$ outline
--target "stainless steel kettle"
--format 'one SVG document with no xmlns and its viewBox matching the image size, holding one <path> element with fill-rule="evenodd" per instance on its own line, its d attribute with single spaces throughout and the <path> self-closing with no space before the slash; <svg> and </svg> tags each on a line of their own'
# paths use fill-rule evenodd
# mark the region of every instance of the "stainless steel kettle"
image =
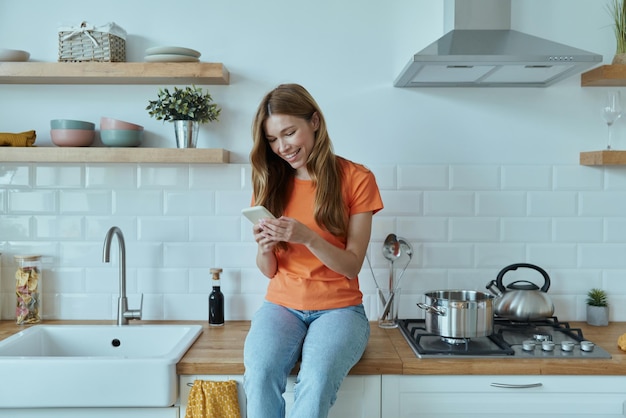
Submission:
<svg viewBox="0 0 626 418">
<path fill-rule="evenodd" d="M 552 316 L 554 310 L 554 306 L 547 292 L 550 286 L 550 280 L 548 274 L 541 268 L 535 265 L 526 263 L 516 263 L 508 266 L 501 270 L 496 280 L 490 281 L 486 287 L 495 297 L 494 304 L 494 313 L 498 316 L 518 321 L 528 321 L 542 319 Z M 540 288 L 534 283 L 524 280 L 519 280 L 512 283 L 505 287 L 502 281 L 505 273 L 512 270 L 516 270 L 521 267 L 530 268 L 536 270 L 541 273 L 544 279 L 544 285 Z"/>
</svg>

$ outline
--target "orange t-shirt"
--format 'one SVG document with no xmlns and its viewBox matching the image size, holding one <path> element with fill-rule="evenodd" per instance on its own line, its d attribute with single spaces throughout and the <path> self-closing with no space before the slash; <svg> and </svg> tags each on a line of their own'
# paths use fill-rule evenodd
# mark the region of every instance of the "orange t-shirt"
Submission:
<svg viewBox="0 0 626 418">
<path fill-rule="evenodd" d="M 303 245 L 290 243 L 288 250 L 277 253 L 278 266 L 276 274 L 270 281 L 266 297 L 268 301 L 294 309 L 303 310 L 323 310 L 357 305 L 362 303 L 362 294 L 359 288 L 358 278 L 350 279 L 328 268 Z M 343 169 L 343 196 L 350 216 L 358 213 L 369 212 L 375 213 L 382 209 L 383 205 L 375 178 L 372 172 L 363 166 L 338 157 Z M 315 221 L 313 213 L 315 190 L 311 181 L 294 179 L 294 189 L 283 215 L 296 219 L 310 228 L 327 241 L 340 248 L 345 248 L 346 240 L 335 236 L 319 227 Z"/>
</svg>

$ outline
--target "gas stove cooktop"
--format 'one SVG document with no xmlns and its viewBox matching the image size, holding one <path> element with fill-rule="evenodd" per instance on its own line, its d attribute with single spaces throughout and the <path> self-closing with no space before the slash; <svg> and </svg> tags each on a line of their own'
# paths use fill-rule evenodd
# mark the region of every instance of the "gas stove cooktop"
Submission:
<svg viewBox="0 0 626 418">
<path fill-rule="evenodd" d="M 467 339 L 444 338 L 439 335 L 430 333 L 426 330 L 424 319 L 399 319 L 399 329 L 418 358 L 430 358 L 446 356 L 465 357 L 533 358 L 550 359 L 608 359 L 612 356 L 604 349 L 585 339 L 580 328 L 571 328 L 567 322 L 559 322 L 555 316 L 544 320 L 525 322 L 517 322 L 502 318 L 494 318 L 493 332 L 490 336 Z"/>
</svg>

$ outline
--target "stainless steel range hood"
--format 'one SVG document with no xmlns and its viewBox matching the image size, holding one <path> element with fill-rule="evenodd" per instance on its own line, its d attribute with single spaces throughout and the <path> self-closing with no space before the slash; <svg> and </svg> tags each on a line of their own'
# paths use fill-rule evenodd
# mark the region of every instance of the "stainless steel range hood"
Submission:
<svg viewBox="0 0 626 418">
<path fill-rule="evenodd" d="M 413 56 L 394 82 L 395 87 L 545 87 L 572 75 L 577 74 L 603 61 L 602 56 L 588 51 L 582 50 L 510 29 L 511 15 L 511 0 L 446 0 L 444 4 L 444 21 L 454 20 L 454 29 Z"/>
</svg>

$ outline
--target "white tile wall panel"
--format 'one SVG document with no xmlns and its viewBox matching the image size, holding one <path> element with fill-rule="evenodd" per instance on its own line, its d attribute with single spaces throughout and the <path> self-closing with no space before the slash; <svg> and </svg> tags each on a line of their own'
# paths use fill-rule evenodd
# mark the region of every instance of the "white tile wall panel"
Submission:
<svg viewBox="0 0 626 418">
<path fill-rule="evenodd" d="M 35 178 L 34 187 L 41 188 L 82 188 L 83 186 L 84 174 L 83 176 L 84 167 L 80 165 L 63 165 L 55 164 L 51 165 L 41 164 L 35 165 Z"/>
<path fill-rule="evenodd" d="M 163 244 L 163 266 L 173 268 L 173 267 L 186 268 L 196 267 L 194 268 L 209 267 L 216 265 L 216 260 L 214 254 L 216 245 L 207 243 L 170 243 L 168 242 Z"/>
<path fill-rule="evenodd" d="M 7 191 L 5 190 L 0 190 L 0 214 L 6 213 L 7 211 Z"/>
<path fill-rule="evenodd" d="M 31 183 L 30 178 L 30 166 L 7 163 L 0 163 L 0 186 L 10 186 L 11 188 L 30 187 Z"/>
<path fill-rule="evenodd" d="M 84 218 L 81 216 L 45 216 L 35 215 L 33 216 L 34 230 L 34 235 L 38 240 L 42 240 L 46 239 L 51 240 L 71 240 L 82 239 L 84 236 Z"/>
<path fill-rule="evenodd" d="M 623 242 L 626 235 L 626 218 L 604 218 L 603 226 L 604 238 L 605 242 Z"/>
<path fill-rule="evenodd" d="M 591 287 L 602 287 L 602 273 L 600 269 L 581 269 L 551 269 L 547 270 L 551 283 L 549 290 L 550 294 L 573 295 L 584 295 Z"/>
<path fill-rule="evenodd" d="M 500 270 L 510 264 L 522 262 L 526 261 L 526 244 L 503 243 L 479 243 L 475 245 L 475 267 L 480 268 L 495 268 Z"/>
<path fill-rule="evenodd" d="M 375 175 L 377 185 L 381 189 L 391 190 L 395 189 L 400 188 L 398 184 L 398 172 L 402 166 L 390 165 L 366 165 Z"/>
<path fill-rule="evenodd" d="M 45 270 L 45 274 L 42 279 L 42 288 L 44 293 L 51 293 L 55 294 L 60 293 L 86 293 L 85 270 L 82 268 L 77 267 L 75 268 L 49 268 Z"/>
<path fill-rule="evenodd" d="M 100 265 L 84 269 L 85 281 L 85 288 L 87 293 L 103 293 L 111 295 L 119 295 L 119 265 L 116 257 L 109 264 L 102 262 Z M 127 292 L 134 293 L 137 289 L 137 271 L 133 268 L 127 268 L 126 278 L 127 282 Z"/>
<path fill-rule="evenodd" d="M 182 293 L 188 293 L 189 289 L 189 278 L 187 269 L 173 268 L 165 268 L 161 269 L 153 268 L 137 269 L 137 292 L 147 294 Z"/>
<path fill-rule="evenodd" d="M 189 218 L 189 241 L 222 242 L 239 242 L 241 237 L 240 230 L 242 223 L 242 218 L 240 214 L 235 216 L 193 217 Z M 245 227 L 251 231 L 253 225 L 245 218 Z"/>
<path fill-rule="evenodd" d="M 422 193 L 418 191 L 410 191 L 406 192 L 398 191 L 381 190 L 380 192 L 383 202 L 384 208 L 381 214 L 384 212 L 384 216 L 391 216 L 393 215 L 398 216 L 402 215 L 407 216 L 411 216 L 420 215 L 422 212 Z"/>
<path fill-rule="evenodd" d="M 138 187 L 142 189 L 178 189 L 187 190 L 189 183 L 189 165 L 160 165 L 156 166 L 146 165 L 140 165 L 138 169 Z"/>
<path fill-rule="evenodd" d="M 578 308 L 577 297 L 569 295 L 565 296 L 561 295 L 550 295 L 550 292 L 548 292 L 554 306 L 554 315 L 562 321 L 568 319 L 566 320 L 571 320 L 584 321 L 586 318 L 586 314 L 583 309 L 582 313 Z"/>
<path fill-rule="evenodd" d="M 189 229 L 189 218 L 182 216 L 171 216 L 167 217 L 161 216 L 140 216 L 137 221 L 137 239 L 140 241 L 165 242 L 175 242 L 188 241 L 190 236 Z"/>
<path fill-rule="evenodd" d="M 163 306 L 164 294 L 144 294 L 143 297 L 142 315 L 142 319 L 147 320 L 159 320 L 170 319 L 165 316 Z M 134 304 L 140 302 L 133 302 L 133 304 L 128 306 L 132 309 L 138 309 L 139 304 Z"/>
<path fill-rule="evenodd" d="M 131 241 L 129 244 L 127 240 L 126 248 L 127 250 L 127 266 L 132 267 L 144 268 L 157 267 L 166 267 L 164 259 L 164 250 L 165 244 L 161 242 L 135 242 Z"/>
<path fill-rule="evenodd" d="M 586 167 L 590 170 L 594 169 L 598 171 L 604 175 L 604 186 L 605 190 L 613 191 L 618 190 L 626 190 L 626 170 L 619 166 L 615 166 L 611 167 L 605 167 L 601 168 L 597 167 Z"/>
<path fill-rule="evenodd" d="M 32 190 L 34 191 L 13 189 L 9 190 L 8 201 L 8 213 L 12 214 L 37 213 L 56 213 L 58 200 L 57 191 L 53 190 Z"/>
<path fill-rule="evenodd" d="M 113 193 L 113 214 L 118 216 L 122 215 L 159 215 L 163 214 L 163 196 L 161 191 L 139 191 L 115 190 Z"/>
<path fill-rule="evenodd" d="M 227 164 L 205 165 L 197 164 L 190 167 L 190 189 L 197 189 L 224 190 L 239 190 L 243 188 L 245 183 L 241 181 L 244 172 L 239 164 Z"/>
<path fill-rule="evenodd" d="M 370 242 L 382 244 L 386 236 L 390 233 L 396 233 L 400 235 L 406 235 L 404 227 L 397 223 L 397 219 L 403 219 L 390 216 L 386 216 L 384 208 L 383 210 L 376 214 L 373 218 Z"/>
<path fill-rule="evenodd" d="M 239 295 L 233 295 L 227 299 L 225 297 L 225 320 L 242 320 L 251 319 L 256 311 L 258 310 L 264 301 L 264 297 L 261 295 L 256 295 L 243 294 Z"/>
<path fill-rule="evenodd" d="M 215 260 L 213 265 L 218 265 L 224 268 L 242 268 L 256 266 L 256 255 L 257 249 L 256 245 L 253 241 L 252 243 L 243 245 L 238 243 L 225 243 L 215 244 Z"/>
<path fill-rule="evenodd" d="M 426 216 L 470 216 L 475 214 L 475 194 L 471 192 L 459 191 L 426 191 L 423 196 L 424 204 L 423 214 Z"/>
<path fill-rule="evenodd" d="M 447 190 L 449 187 L 449 169 L 447 165 L 401 165 L 398 169 L 398 189 L 403 190 Z"/>
<path fill-rule="evenodd" d="M 502 190 L 551 190 L 553 186 L 552 176 L 552 167 L 548 165 L 543 166 L 523 165 L 506 165 L 501 168 L 502 180 Z"/>
<path fill-rule="evenodd" d="M 578 196 L 576 192 L 528 192 L 528 212 L 529 216 L 576 216 L 578 212 Z"/>
<path fill-rule="evenodd" d="M 489 242 L 498 241 L 500 237 L 500 223 L 499 219 L 493 218 L 451 218 L 449 222 L 450 242 Z"/>
<path fill-rule="evenodd" d="M 56 294 L 49 298 L 44 299 L 44 305 L 43 303 L 44 312 L 48 312 L 55 317 L 59 318 L 91 320 L 114 319 L 115 314 L 111 302 L 111 296 L 104 294 L 67 294 Z"/>
<path fill-rule="evenodd" d="M 426 243 L 422 245 L 423 251 L 423 255 L 422 262 L 424 267 L 429 268 L 439 267 L 440 268 L 465 268 L 473 266 L 474 248 L 472 244 L 442 244 Z"/>
<path fill-rule="evenodd" d="M 487 293 L 486 286 L 489 282 L 497 277 L 497 269 L 453 269 L 448 271 L 448 286 L 452 289 L 462 289 L 475 290 Z"/>
<path fill-rule="evenodd" d="M 402 234 L 402 236 L 414 242 L 444 242 L 448 241 L 448 218 L 442 217 L 402 217 L 397 220 L 397 231 Z"/>
<path fill-rule="evenodd" d="M 626 268 L 626 244 L 610 244 L 579 244 L 579 266 L 583 268 L 619 269 L 623 269 Z"/>
<path fill-rule="evenodd" d="M 270 279 L 266 277 L 255 267 L 251 268 L 241 268 L 241 294 L 254 294 L 264 296 Z"/>
<path fill-rule="evenodd" d="M 208 320 L 208 295 L 190 294 L 164 294 L 163 297 L 162 307 L 164 318 L 171 320 Z M 224 295 L 225 313 L 226 318 L 226 310 L 231 306 L 231 295 Z"/>
<path fill-rule="evenodd" d="M 240 214 L 241 209 L 251 206 L 252 193 L 248 190 L 243 191 L 217 191 L 215 194 L 215 214 L 220 215 L 227 215 Z M 198 193 L 198 190 L 193 192 Z M 201 214 L 208 214 L 205 212 Z"/>
<path fill-rule="evenodd" d="M 176 216 L 197 215 L 210 215 L 215 214 L 215 195 L 213 191 L 195 190 L 166 190 L 164 193 L 164 215 Z"/>
<path fill-rule="evenodd" d="M 28 215 L 13 216 L 11 215 L 4 215 L 0 217 L 0 242 L 5 241 L 22 241 L 29 240 L 34 234 L 33 232 L 34 228 L 32 221 L 32 216 Z"/>
<path fill-rule="evenodd" d="M 137 189 L 137 166 L 132 164 L 90 164 L 85 168 L 86 177 L 85 182 L 86 188 L 90 189 L 94 188 L 101 189 Z"/>
<path fill-rule="evenodd" d="M 418 267 L 419 268 L 409 268 L 406 273 L 406 275 L 402 280 L 401 284 L 405 294 L 422 294 L 428 291 L 449 288 L 448 271 L 440 269 L 430 269 Z"/>
<path fill-rule="evenodd" d="M 604 221 L 600 218 L 557 218 L 553 220 L 553 228 L 554 234 L 553 238 L 555 242 L 572 242 L 576 243 L 591 242 L 602 242 L 604 239 Z"/>
<path fill-rule="evenodd" d="M 130 216 L 85 216 L 85 240 L 103 242 L 107 232 L 111 227 L 116 226 L 122 230 L 125 240 L 133 241 L 137 241 L 137 218 Z"/>
<path fill-rule="evenodd" d="M 453 190 L 498 190 L 500 187 L 500 166 L 467 166 L 461 165 L 459 166 L 452 166 L 450 169 L 450 188 Z"/>
<path fill-rule="evenodd" d="M 605 289 L 609 295 L 617 295 L 622 294 L 621 290 L 624 286 L 625 276 L 622 270 L 603 269 L 605 270 L 601 270 L 601 282 L 596 282 L 595 286 L 593 283 L 589 283 L 589 288 L 596 287 Z"/>
<path fill-rule="evenodd" d="M 626 318 L 626 296 L 620 293 L 619 295 L 609 297 L 609 321 L 621 321 L 621 318 Z"/>
<path fill-rule="evenodd" d="M 583 190 L 602 190 L 604 186 L 604 175 L 603 170 L 594 169 L 593 167 L 583 166 L 556 166 L 554 169 L 554 190 L 574 190 L 578 191 Z"/>
<path fill-rule="evenodd" d="M 103 251 L 103 242 L 90 242 L 74 241 L 66 242 L 64 241 L 59 243 L 59 257 L 56 261 L 60 267 L 87 267 L 98 266 L 102 263 Z M 118 248 L 116 240 L 112 243 L 111 250 L 111 259 L 117 263 Z M 126 242 L 127 261 L 129 256 L 129 246 Z"/>
<path fill-rule="evenodd" d="M 579 215 L 584 216 L 596 216 L 623 217 L 626 213 L 626 193 L 614 191 L 606 192 L 580 192 L 580 211 Z"/>
<path fill-rule="evenodd" d="M 552 222 L 550 218 L 517 218 L 511 217 L 502 220 L 501 233 L 501 240 L 504 242 L 550 242 L 552 239 Z"/>
<path fill-rule="evenodd" d="M 525 216 L 527 213 L 527 194 L 523 192 L 496 191 L 492 192 L 488 191 L 476 192 L 476 212 L 477 216 L 495 216 L 510 217 Z"/>
<path fill-rule="evenodd" d="M 82 191 L 68 190 L 59 190 L 59 213 L 63 215 L 68 214 L 110 215 L 112 211 L 112 195 L 110 191 L 102 191 L 86 190 Z"/>
<path fill-rule="evenodd" d="M 528 262 L 538 265 L 545 269 L 550 268 L 574 268 L 578 266 L 577 244 L 549 244 L 533 243 L 527 245 L 527 258 Z"/>
</svg>

